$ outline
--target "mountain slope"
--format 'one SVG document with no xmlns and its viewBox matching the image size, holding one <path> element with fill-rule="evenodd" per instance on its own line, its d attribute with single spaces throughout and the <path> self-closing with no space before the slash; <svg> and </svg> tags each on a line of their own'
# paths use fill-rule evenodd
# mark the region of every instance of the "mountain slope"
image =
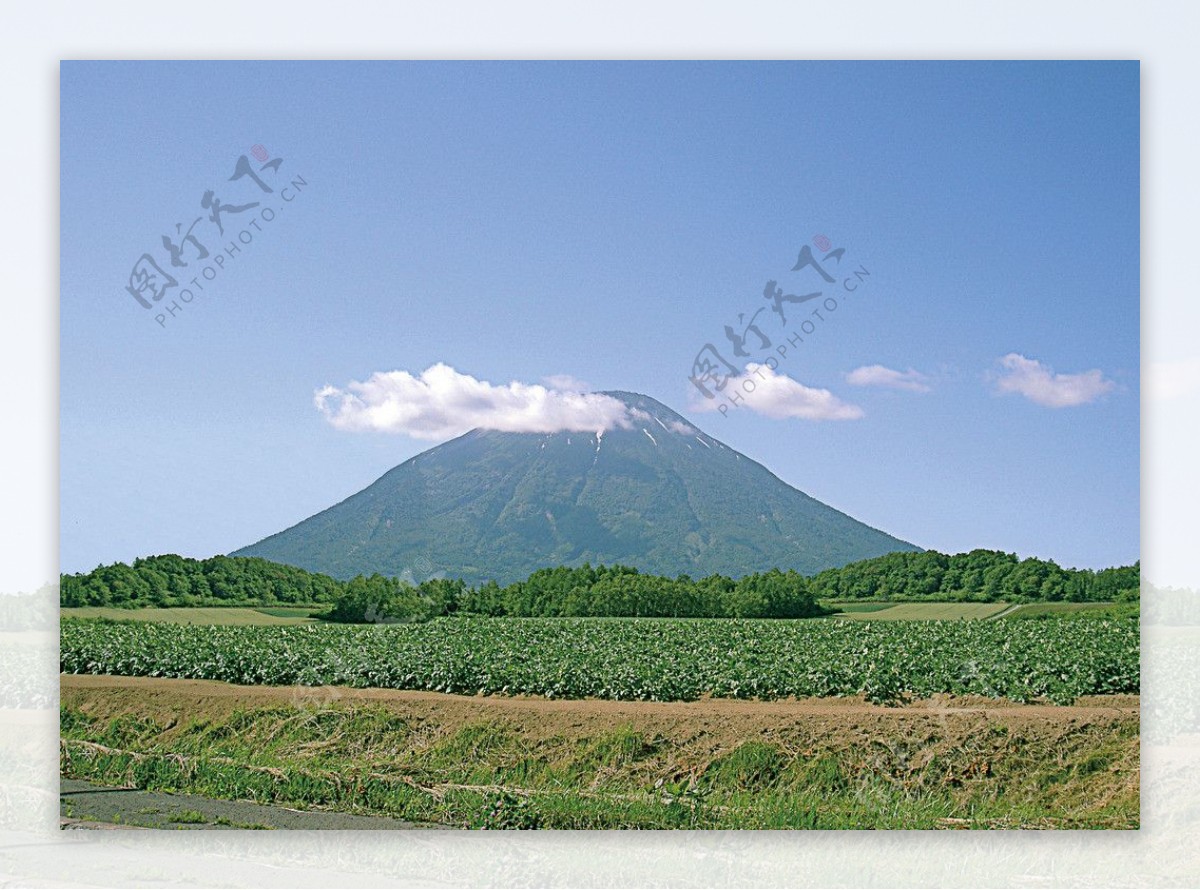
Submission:
<svg viewBox="0 0 1200 890">
<path fill-rule="evenodd" d="M 295 526 L 242 549 L 231 555 L 258 556 L 343 578 L 376 572 L 418 579 L 440 573 L 474 582 L 490 579 L 508 584 L 543 566 L 624 563 L 655 574 L 700 576 L 717 572 L 735 577 L 776 567 L 810 573 L 894 551 L 920 549 L 863 524 L 785 484 L 764 467 L 698 430 L 681 416 L 650 397 L 624 392 L 609 392 L 636 412 L 633 427 L 602 433 L 530 434 L 475 430 L 406 461 L 357 494 Z"/>
</svg>

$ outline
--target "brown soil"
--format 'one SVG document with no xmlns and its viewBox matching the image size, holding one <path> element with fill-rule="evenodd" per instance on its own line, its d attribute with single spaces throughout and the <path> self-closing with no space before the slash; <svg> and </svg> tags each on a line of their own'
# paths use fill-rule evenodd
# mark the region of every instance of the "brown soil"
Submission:
<svg viewBox="0 0 1200 890">
<path fill-rule="evenodd" d="M 1139 719 L 1139 696 L 1087 696 L 1071 706 L 1023 704 L 979 698 L 938 697 L 894 707 L 874 705 L 857 698 L 760 701 L 709 699 L 693 702 L 623 702 L 599 700 L 550 700 L 528 697 L 470 697 L 427 692 L 337 687 L 240 686 L 211 681 L 64 674 L 61 679 L 61 702 L 100 718 L 128 712 L 169 722 L 180 719 L 219 719 L 236 710 L 285 706 L 304 707 L 354 703 L 381 705 L 449 732 L 466 725 L 499 722 L 529 737 L 593 737 L 619 726 L 632 726 L 678 740 L 704 738 L 706 748 L 732 747 L 747 740 L 812 736 L 849 745 L 883 737 L 919 738 L 922 730 L 932 730 L 945 741 L 968 739 L 983 726 L 1000 725 L 1023 736 L 1046 740 L 1068 733 Z"/>
</svg>

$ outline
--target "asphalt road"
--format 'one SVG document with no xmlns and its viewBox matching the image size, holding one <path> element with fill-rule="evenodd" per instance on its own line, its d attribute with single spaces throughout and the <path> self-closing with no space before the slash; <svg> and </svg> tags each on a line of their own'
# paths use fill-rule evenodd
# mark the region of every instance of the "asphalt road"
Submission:
<svg viewBox="0 0 1200 890">
<path fill-rule="evenodd" d="M 80 780 L 62 779 L 60 783 L 60 821 L 63 828 L 130 829 L 272 829 L 397 830 L 439 828 L 443 827 L 379 817 L 362 816 L 319 811 L 302 811 L 244 801 L 216 800 L 190 794 L 174 794 L 134 789 L 104 787 Z"/>
</svg>

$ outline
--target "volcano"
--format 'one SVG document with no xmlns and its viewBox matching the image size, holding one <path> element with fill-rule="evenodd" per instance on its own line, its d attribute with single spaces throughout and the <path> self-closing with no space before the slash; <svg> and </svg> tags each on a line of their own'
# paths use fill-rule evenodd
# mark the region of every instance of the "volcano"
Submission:
<svg viewBox="0 0 1200 890">
<path fill-rule="evenodd" d="M 432 575 L 508 584 L 547 566 L 621 563 L 658 575 L 699 577 L 717 572 L 732 577 L 777 568 L 807 574 L 895 551 L 916 551 L 920 548 L 864 524 L 783 482 L 765 467 L 710 436 L 662 403 L 643 395 L 619 391 L 604 393 L 625 403 L 631 424 L 601 432 L 518 433 L 476 429 L 407 460 L 361 491 L 298 524 L 231 554 L 261 557 L 342 578 L 377 573 L 419 581 Z"/>
</svg>

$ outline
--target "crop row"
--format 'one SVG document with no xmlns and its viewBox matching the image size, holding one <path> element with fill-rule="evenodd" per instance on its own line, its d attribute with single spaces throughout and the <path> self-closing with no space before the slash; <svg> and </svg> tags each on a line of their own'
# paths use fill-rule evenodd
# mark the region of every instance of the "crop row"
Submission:
<svg viewBox="0 0 1200 890">
<path fill-rule="evenodd" d="M 876 702 L 946 693 L 1065 703 L 1086 694 L 1139 692 L 1139 629 L 1136 619 L 1084 622 L 875 622 L 740 620 L 442 619 L 419 625 L 353 626 L 204 626 L 63 620 L 61 632 L 62 672 L 220 680 L 242 684 L 379 687 L 470 694 L 532 694 L 558 698 L 693 700 L 701 697 L 762 698 L 863 695 Z"/>
</svg>

